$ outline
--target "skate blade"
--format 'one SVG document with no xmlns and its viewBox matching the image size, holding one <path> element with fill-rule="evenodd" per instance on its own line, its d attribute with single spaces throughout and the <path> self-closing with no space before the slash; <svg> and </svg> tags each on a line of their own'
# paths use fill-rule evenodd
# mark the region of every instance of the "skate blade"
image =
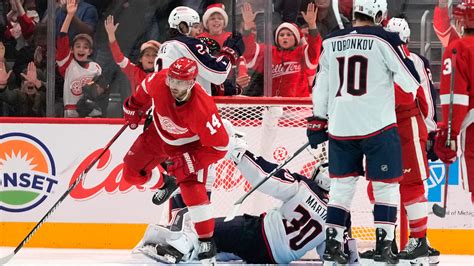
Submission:
<svg viewBox="0 0 474 266">
<path fill-rule="evenodd" d="M 324 261 L 323 265 L 326 266 L 352 266 L 365 265 L 363 266 L 368 265 L 372 265 L 370 264 L 363 264 L 362 262 L 360 263 L 356 263 L 340 264 L 333 261 Z"/>
<path fill-rule="evenodd" d="M 429 259 L 429 265 L 431 266 L 438 265 L 439 263 L 439 256 L 430 256 Z"/>
<path fill-rule="evenodd" d="M 392 263 L 385 262 L 373 261 L 372 260 L 372 264 L 367 264 L 367 265 L 382 266 L 397 265 L 405 265 L 400 263 L 400 262 L 396 264 Z M 366 264 L 361 264 L 365 266 Z M 409 265 L 408 263 L 407 265 Z"/>
<path fill-rule="evenodd" d="M 370 266 L 374 265 L 374 261 L 371 259 L 364 259 L 360 258 L 359 261 L 360 259 L 360 264 L 365 266 L 368 265 L 366 266 Z"/>
<path fill-rule="evenodd" d="M 142 254 L 158 262 L 170 264 L 172 264 L 176 263 L 176 258 L 172 256 L 169 255 L 161 256 L 157 254 L 152 246 L 143 246 L 145 247 L 138 248 L 137 251 L 138 251 Z"/>
<path fill-rule="evenodd" d="M 200 260 L 200 263 L 203 265 L 216 265 L 217 263 L 216 259 L 215 257 L 211 257 L 213 258 L 205 259 Z"/>
<path fill-rule="evenodd" d="M 429 258 L 427 257 L 421 257 L 411 260 L 400 260 L 400 264 L 403 263 L 403 265 L 423 266 L 429 266 Z"/>
</svg>

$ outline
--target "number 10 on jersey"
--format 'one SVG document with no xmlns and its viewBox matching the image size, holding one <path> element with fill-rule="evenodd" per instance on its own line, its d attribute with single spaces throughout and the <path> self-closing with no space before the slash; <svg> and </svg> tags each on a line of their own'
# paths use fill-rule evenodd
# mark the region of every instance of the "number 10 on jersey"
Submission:
<svg viewBox="0 0 474 266">
<path fill-rule="evenodd" d="M 347 58 L 345 57 L 338 57 L 337 59 L 339 66 L 339 87 L 337 92 L 336 97 L 342 96 L 342 92 L 343 86 L 345 82 L 345 76 L 347 76 L 347 80 L 346 85 L 347 89 L 347 93 L 354 96 L 359 96 L 364 95 L 367 91 L 367 83 L 368 59 L 363 56 L 359 55 L 355 55 Z M 358 80 L 355 78 L 358 77 Z"/>
</svg>

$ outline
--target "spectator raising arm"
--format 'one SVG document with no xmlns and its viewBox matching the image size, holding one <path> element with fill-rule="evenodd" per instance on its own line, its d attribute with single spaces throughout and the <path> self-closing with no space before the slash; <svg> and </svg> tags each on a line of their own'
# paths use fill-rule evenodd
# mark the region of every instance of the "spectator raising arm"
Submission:
<svg viewBox="0 0 474 266">
<path fill-rule="evenodd" d="M 433 26 L 436 34 L 438 38 L 442 43 L 443 47 L 447 47 L 449 43 L 455 40 L 461 38 L 453 25 L 451 25 L 450 18 L 448 11 L 449 7 L 448 4 L 448 0 L 439 0 L 439 4 L 435 7 L 433 21 Z"/>
</svg>

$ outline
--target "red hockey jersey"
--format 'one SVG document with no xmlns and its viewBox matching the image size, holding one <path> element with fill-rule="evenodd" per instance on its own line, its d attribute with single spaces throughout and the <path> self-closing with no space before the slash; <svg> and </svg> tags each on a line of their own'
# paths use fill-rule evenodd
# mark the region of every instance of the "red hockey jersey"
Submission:
<svg viewBox="0 0 474 266">
<path fill-rule="evenodd" d="M 197 82 L 192 89 L 192 93 L 189 100 L 185 103 L 181 105 L 177 104 L 165 82 L 168 69 L 163 69 L 162 71 L 153 73 L 147 76 L 137 88 L 137 92 L 133 95 L 134 101 L 144 106 L 151 98 L 154 109 L 153 113 L 154 117 L 153 122 L 159 136 L 167 145 L 165 145 L 166 152 L 171 156 L 178 155 L 185 152 L 190 153 L 196 160 L 196 170 L 202 169 L 219 160 L 225 155 L 229 139 L 226 131 L 219 116 L 217 106 L 212 98 Z"/>
<path fill-rule="evenodd" d="M 443 119 L 445 126 L 447 125 L 449 111 L 450 93 L 450 84 L 453 67 L 455 69 L 454 88 L 452 126 L 452 135 L 456 136 L 469 125 L 474 122 L 474 36 L 465 37 L 456 40 L 449 44 L 443 56 L 443 62 L 440 87 L 440 99 L 442 107 Z M 454 64 L 452 49 L 456 49 L 457 55 Z"/>
</svg>

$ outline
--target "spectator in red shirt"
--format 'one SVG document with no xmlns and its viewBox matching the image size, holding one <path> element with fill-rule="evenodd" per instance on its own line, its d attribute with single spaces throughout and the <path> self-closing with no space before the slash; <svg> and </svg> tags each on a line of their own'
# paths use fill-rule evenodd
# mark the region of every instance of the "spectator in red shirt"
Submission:
<svg viewBox="0 0 474 266">
<path fill-rule="evenodd" d="M 111 49 L 114 60 L 130 81 L 132 95 L 136 91 L 136 87 L 140 84 L 147 74 L 154 71 L 154 62 L 157 56 L 158 50 L 161 45 L 158 41 L 151 40 L 142 44 L 140 50 L 139 63 L 136 65 L 130 61 L 127 57 L 125 57 L 120 48 L 116 39 L 115 33 L 119 24 L 120 23 L 114 24 L 114 17 L 110 14 L 105 21 L 105 27 L 108 36 L 110 49 Z"/>
<path fill-rule="evenodd" d="M 309 96 L 310 92 L 307 76 L 309 71 L 315 71 L 318 62 L 321 46 L 321 37 L 316 26 L 318 7 L 317 9 L 314 3 L 308 3 L 307 12 L 302 14 L 309 27 L 309 31 L 307 44 L 301 44 L 302 34 L 300 29 L 296 24 L 284 22 L 277 29 L 275 35 L 275 41 L 276 45 L 272 47 L 272 96 L 297 97 L 302 97 Z M 244 22 L 244 34 L 243 38 L 246 48 L 244 55 L 247 62 L 247 67 L 252 68 L 257 72 L 263 74 L 263 70 L 264 44 L 257 44 L 255 41 L 255 35 L 250 31 L 254 25 L 255 16 L 249 3 L 245 3 L 242 9 L 242 13 Z"/>
</svg>

